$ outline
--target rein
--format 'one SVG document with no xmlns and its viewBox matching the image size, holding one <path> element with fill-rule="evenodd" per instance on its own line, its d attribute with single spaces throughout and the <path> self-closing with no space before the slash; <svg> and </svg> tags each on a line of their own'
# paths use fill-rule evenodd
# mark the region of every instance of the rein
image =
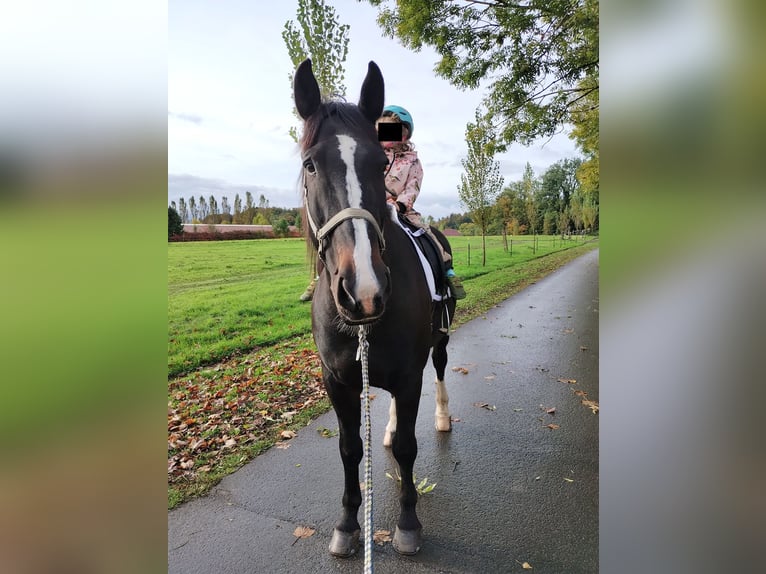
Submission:
<svg viewBox="0 0 766 574">
<path fill-rule="evenodd" d="M 308 191 L 307 186 L 304 181 L 304 202 L 307 217 L 310 227 L 318 242 L 318 252 L 320 260 L 323 260 L 324 240 L 335 228 L 343 222 L 350 219 L 363 219 L 369 222 L 373 227 L 377 235 L 382 250 L 385 250 L 385 239 L 382 231 L 375 217 L 368 211 L 364 209 L 351 207 L 342 209 L 332 217 L 319 229 L 311 214 L 308 202 Z"/>
<path fill-rule="evenodd" d="M 359 345 L 356 358 L 361 361 L 362 378 L 363 386 L 362 395 L 365 431 L 364 438 L 364 461 L 365 481 L 364 504 L 364 574 L 372 574 L 373 531 L 372 527 L 373 505 L 373 492 L 371 446 L 371 421 L 369 383 L 368 364 L 368 352 L 369 344 L 366 338 L 368 326 L 360 326 L 358 330 Z"/>
</svg>

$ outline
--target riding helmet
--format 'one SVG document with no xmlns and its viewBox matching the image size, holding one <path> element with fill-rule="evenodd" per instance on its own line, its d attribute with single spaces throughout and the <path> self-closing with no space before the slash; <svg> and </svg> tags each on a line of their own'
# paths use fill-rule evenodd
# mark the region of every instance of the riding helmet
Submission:
<svg viewBox="0 0 766 574">
<path fill-rule="evenodd" d="M 414 129 L 414 123 L 411 114 L 407 110 L 400 106 L 394 105 L 389 105 L 384 108 L 383 113 L 384 117 L 386 115 L 396 114 L 400 119 L 403 124 L 406 125 L 409 131 L 409 136 L 411 139 Z"/>
</svg>

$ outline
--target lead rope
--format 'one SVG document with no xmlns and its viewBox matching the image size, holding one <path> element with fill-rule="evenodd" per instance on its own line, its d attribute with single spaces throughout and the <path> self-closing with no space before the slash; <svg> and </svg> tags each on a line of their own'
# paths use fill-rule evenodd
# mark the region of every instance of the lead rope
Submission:
<svg viewBox="0 0 766 574">
<path fill-rule="evenodd" d="M 366 339 L 367 331 L 366 326 L 360 326 L 358 330 L 359 345 L 357 352 L 357 360 L 361 360 L 362 378 L 363 384 L 362 395 L 365 428 L 364 445 L 364 468 L 365 480 L 364 513 L 364 574 L 372 574 L 373 570 L 372 560 L 373 542 L 372 518 L 373 512 L 373 492 L 371 446 L 371 425 L 368 362 L 368 350 L 369 344 Z"/>
</svg>

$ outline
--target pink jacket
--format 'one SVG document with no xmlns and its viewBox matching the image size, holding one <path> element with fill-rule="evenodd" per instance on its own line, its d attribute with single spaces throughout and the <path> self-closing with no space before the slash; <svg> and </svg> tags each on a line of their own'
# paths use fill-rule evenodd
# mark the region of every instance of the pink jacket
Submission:
<svg viewBox="0 0 766 574">
<path fill-rule="evenodd" d="M 423 176 L 423 170 L 416 151 L 412 150 L 402 151 L 396 151 L 392 149 L 384 149 L 389 161 L 385 181 L 386 187 L 390 193 L 386 195 L 389 202 L 399 202 L 406 206 L 405 217 L 419 224 L 420 214 L 413 209 L 414 203 L 420 192 Z"/>
</svg>

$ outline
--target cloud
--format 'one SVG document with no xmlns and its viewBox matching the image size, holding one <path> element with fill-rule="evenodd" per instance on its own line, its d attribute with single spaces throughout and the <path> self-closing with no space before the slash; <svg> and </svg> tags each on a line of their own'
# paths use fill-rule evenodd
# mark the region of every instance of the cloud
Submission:
<svg viewBox="0 0 766 574">
<path fill-rule="evenodd" d="M 168 117 L 192 123 L 196 125 L 200 125 L 203 121 L 202 117 L 196 115 L 184 113 L 179 113 L 168 111 Z"/>
</svg>

